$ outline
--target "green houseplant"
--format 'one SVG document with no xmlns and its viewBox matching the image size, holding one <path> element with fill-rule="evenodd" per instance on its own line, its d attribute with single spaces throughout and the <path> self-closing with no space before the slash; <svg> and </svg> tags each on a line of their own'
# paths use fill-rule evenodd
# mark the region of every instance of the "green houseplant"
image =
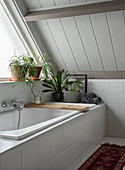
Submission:
<svg viewBox="0 0 125 170">
<path fill-rule="evenodd" d="M 55 101 L 60 102 L 63 100 L 63 94 L 62 90 L 64 89 L 67 78 L 68 80 L 70 76 L 69 72 L 64 70 L 64 69 L 56 74 L 53 69 L 53 67 L 49 64 L 50 65 L 46 66 L 45 73 L 46 74 L 45 79 L 44 78 L 42 85 L 47 89 L 42 90 L 42 92 L 53 92 L 53 97 Z"/>
<path fill-rule="evenodd" d="M 31 93 L 33 95 L 33 99 L 35 102 L 37 97 L 38 99 L 40 92 L 40 91 L 37 85 L 34 80 L 39 80 L 39 75 L 41 71 L 42 67 L 40 66 L 38 66 L 33 57 L 30 56 L 29 52 L 27 52 L 27 55 L 23 54 L 19 56 L 16 55 L 12 56 L 9 64 L 10 69 L 12 76 L 11 80 L 14 81 L 19 82 L 19 85 L 21 85 L 21 83 L 28 85 L 30 87 Z M 15 86 L 17 83 L 14 85 Z"/>
<path fill-rule="evenodd" d="M 72 102 L 70 103 L 75 102 L 80 102 L 81 96 L 81 92 L 84 92 L 84 84 L 83 80 L 85 79 L 81 79 L 77 78 L 74 80 L 68 80 L 66 81 L 64 89 L 65 89 L 64 92 L 64 102 Z"/>
<path fill-rule="evenodd" d="M 9 65 L 11 72 L 12 76 L 11 80 L 14 81 L 26 82 L 24 81 L 30 79 L 35 80 L 39 80 L 39 75 L 41 71 L 42 67 L 37 66 L 37 63 L 35 62 L 33 56 L 32 58 L 28 52 L 27 51 L 27 55 L 22 54 L 24 55 L 16 56 L 17 55 L 12 56 L 10 61 Z"/>
<path fill-rule="evenodd" d="M 15 54 L 13 57 L 12 55 L 9 65 L 12 76 L 11 80 L 14 81 L 19 81 L 24 82 L 27 76 L 27 65 L 24 60 L 25 56 L 24 58 L 24 55 L 16 56 Z"/>
</svg>

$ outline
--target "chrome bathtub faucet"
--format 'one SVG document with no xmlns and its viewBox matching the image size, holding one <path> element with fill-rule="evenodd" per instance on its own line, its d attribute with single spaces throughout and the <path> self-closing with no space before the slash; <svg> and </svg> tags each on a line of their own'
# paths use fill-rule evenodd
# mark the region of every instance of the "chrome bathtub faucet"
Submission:
<svg viewBox="0 0 125 170">
<path fill-rule="evenodd" d="M 4 101 L 2 102 L 2 106 L 3 108 L 12 107 L 19 110 L 19 111 L 23 109 L 24 107 L 24 102 L 23 101 L 19 101 L 11 100 L 10 102 L 6 101 Z"/>
</svg>

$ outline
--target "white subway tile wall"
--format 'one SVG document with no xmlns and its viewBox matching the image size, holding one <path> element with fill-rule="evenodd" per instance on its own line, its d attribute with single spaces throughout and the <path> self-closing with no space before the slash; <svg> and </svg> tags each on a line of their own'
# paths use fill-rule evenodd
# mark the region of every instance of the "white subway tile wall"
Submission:
<svg viewBox="0 0 125 170">
<path fill-rule="evenodd" d="M 112 137 L 125 137 L 125 132 L 124 134 L 125 128 L 125 79 L 89 79 L 88 82 L 88 91 L 91 92 L 95 92 L 98 96 L 102 97 L 103 100 L 106 104 L 106 135 Z"/>
</svg>

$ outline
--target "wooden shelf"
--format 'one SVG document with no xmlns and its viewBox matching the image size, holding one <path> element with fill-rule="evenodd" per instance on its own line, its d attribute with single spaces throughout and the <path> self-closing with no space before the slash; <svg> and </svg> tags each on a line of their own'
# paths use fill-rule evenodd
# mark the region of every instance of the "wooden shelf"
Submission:
<svg viewBox="0 0 125 170">
<path fill-rule="evenodd" d="M 32 103 L 30 104 L 26 104 L 25 107 L 28 108 L 39 108 L 54 109 L 58 109 L 69 110 L 84 111 L 88 109 L 89 107 L 90 106 L 86 106 L 82 104 L 79 105 L 75 104 L 76 105 L 70 104 L 64 104 L 56 103 L 52 103 L 48 104 L 50 103 L 46 103 L 36 104 Z"/>
<path fill-rule="evenodd" d="M 99 13 L 114 11 L 124 10 L 125 8 L 125 0 L 104 0 L 106 1 L 96 2 L 86 2 L 82 4 L 70 5 L 61 7 L 57 7 L 46 9 L 45 8 L 40 10 L 36 10 L 28 12 L 26 16 L 24 17 L 27 22 L 35 21 L 40 20 L 56 18 L 67 17 L 83 15 Z"/>
</svg>

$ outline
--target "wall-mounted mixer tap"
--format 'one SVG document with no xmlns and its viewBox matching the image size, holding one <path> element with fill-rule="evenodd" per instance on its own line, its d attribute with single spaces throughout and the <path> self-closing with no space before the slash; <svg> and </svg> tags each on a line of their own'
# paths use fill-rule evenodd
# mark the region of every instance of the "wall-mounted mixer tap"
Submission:
<svg viewBox="0 0 125 170">
<path fill-rule="evenodd" d="M 23 101 L 19 101 L 11 100 L 10 102 L 6 101 L 4 101 L 2 102 L 2 106 L 3 108 L 12 107 L 19 110 L 19 111 L 23 109 L 24 107 L 24 102 Z"/>
</svg>

